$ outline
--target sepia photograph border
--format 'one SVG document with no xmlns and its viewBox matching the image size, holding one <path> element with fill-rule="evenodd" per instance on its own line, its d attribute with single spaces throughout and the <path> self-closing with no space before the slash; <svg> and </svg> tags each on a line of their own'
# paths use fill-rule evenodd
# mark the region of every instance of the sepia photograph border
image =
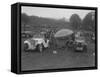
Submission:
<svg viewBox="0 0 100 77">
<path fill-rule="evenodd" d="M 16 18 L 14 22 L 14 20 L 10 21 L 13 23 L 11 24 L 16 24 L 16 27 L 11 29 L 14 29 L 11 33 L 14 32 L 15 29 L 15 34 L 16 34 L 15 37 L 13 35 L 12 38 L 14 37 L 15 41 L 16 40 L 15 44 L 16 44 L 15 48 L 16 46 L 15 50 L 14 48 L 12 48 L 11 55 L 11 72 L 13 72 L 19 74 L 35 73 L 51 72 L 68 71 L 74 71 L 79 70 L 77 71 L 82 70 L 88 70 L 97 69 L 98 67 L 98 63 L 97 59 L 98 61 L 97 56 L 98 58 L 97 54 L 98 56 L 97 50 L 98 52 L 98 45 L 97 47 L 98 40 L 97 42 L 98 38 L 97 40 L 98 30 L 97 32 L 98 28 L 97 26 L 98 20 L 98 13 L 97 15 L 98 11 L 97 7 L 80 6 L 76 6 L 62 5 L 45 4 L 34 3 L 14 3 L 16 4 L 12 4 L 12 10 L 14 10 L 14 8 L 18 10 L 13 11 L 15 12 L 12 11 L 12 13 L 16 13 L 17 16 L 14 18 Z M 95 43 L 95 66 L 91 67 L 92 66 L 88 67 L 81 67 L 67 68 L 63 68 L 51 69 L 35 70 L 27 70 L 23 71 L 21 68 L 21 25 L 20 27 L 21 23 L 21 8 L 22 6 L 35 7 L 40 7 L 49 8 L 47 7 L 51 8 L 55 8 L 66 9 L 71 9 L 86 10 L 95 10 L 95 22 L 96 20 L 95 25 L 95 34 L 96 38 Z M 15 14 L 11 15 L 14 16 L 14 15 Z M 13 20 L 13 17 L 12 18 Z"/>
</svg>

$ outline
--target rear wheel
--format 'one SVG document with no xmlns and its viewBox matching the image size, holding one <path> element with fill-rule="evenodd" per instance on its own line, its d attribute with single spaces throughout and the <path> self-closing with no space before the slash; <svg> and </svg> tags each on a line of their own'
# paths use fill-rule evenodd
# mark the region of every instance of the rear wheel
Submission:
<svg viewBox="0 0 100 77">
<path fill-rule="evenodd" d="M 71 40 L 72 41 L 68 41 L 67 44 L 68 47 L 73 47 L 73 41 Z"/>
</svg>

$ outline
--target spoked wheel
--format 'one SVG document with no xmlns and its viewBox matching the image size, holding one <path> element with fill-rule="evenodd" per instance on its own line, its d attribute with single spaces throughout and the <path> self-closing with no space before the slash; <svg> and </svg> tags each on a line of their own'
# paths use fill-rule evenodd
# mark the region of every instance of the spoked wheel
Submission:
<svg viewBox="0 0 100 77">
<path fill-rule="evenodd" d="M 73 47 L 73 41 L 70 41 L 67 43 L 68 47 Z"/>
</svg>

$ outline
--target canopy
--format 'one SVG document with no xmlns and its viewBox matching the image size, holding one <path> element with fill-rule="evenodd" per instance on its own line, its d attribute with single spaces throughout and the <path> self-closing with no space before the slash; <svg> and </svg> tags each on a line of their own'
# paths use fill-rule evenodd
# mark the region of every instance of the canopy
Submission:
<svg viewBox="0 0 100 77">
<path fill-rule="evenodd" d="M 55 33 L 54 37 L 63 37 L 68 36 L 74 33 L 73 32 L 73 31 L 69 29 L 63 29 L 59 30 L 59 31 Z"/>
</svg>

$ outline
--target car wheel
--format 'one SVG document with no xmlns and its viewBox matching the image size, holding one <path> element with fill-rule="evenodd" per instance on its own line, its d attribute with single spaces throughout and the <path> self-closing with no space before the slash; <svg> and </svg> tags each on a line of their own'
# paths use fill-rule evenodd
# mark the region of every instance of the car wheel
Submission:
<svg viewBox="0 0 100 77">
<path fill-rule="evenodd" d="M 73 41 L 69 41 L 71 42 L 68 42 L 68 47 L 73 47 Z"/>
</svg>

